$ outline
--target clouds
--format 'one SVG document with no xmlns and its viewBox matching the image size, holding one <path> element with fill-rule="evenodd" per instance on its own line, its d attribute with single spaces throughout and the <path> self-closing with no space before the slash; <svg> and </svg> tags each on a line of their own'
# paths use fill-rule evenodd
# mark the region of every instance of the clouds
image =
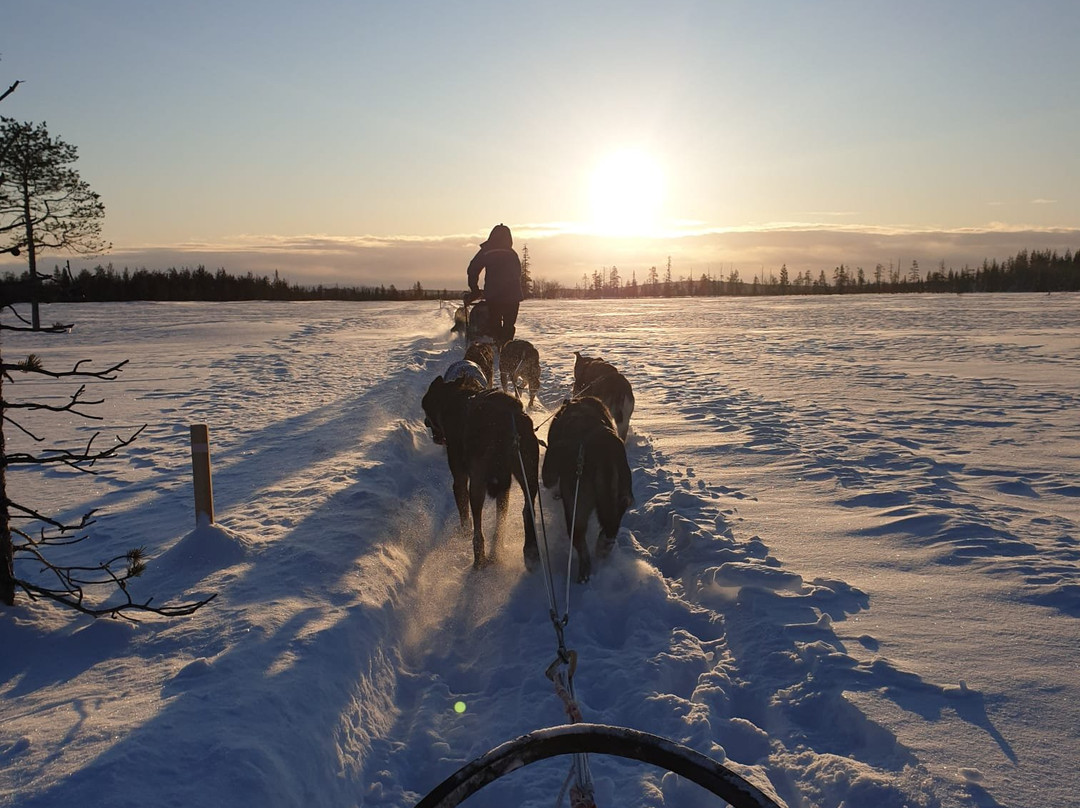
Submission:
<svg viewBox="0 0 1080 808">
<path fill-rule="evenodd" d="M 504 217 L 526 230 L 538 274 L 571 283 L 600 265 L 652 266 L 671 257 L 678 273 L 734 265 L 742 269 L 872 264 L 919 253 L 922 261 L 977 261 L 999 250 L 953 228 L 986 225 L 987 211 L 1016 230 L 1080 226 L 1075 133 L 1080 125 L 1072 78 L 1080 72 L 1080 50 L 1074 47 L 1076 3 L 998 4 L 974 23 L 962 3 L 903 8 L 830 2 L 773 4 L 635 3 L 632 15 L 576 3 L 500 7 L 498 15 L 479 5 L 334 3 L 313 12 L 304 5 L 239 1 L 184 9 L 156 5 L 134 15 L 114 3 L 103 9 L 70 4 L 58 16 L 47 3 L 16 3 L 4 21 L 21 35 L 4 45 L 0 74 L 28 82 L 3 102 L 4 115 L 49 122 L 51 131 L 79 147 L 79 170 L 105 203 L 114 265 L 158 267 L 203 263 L 235 272 L 273 272 L 317 283 L 460 282 L 473 237 L 373 238 L 356 234 L 477 234 Z M 608 219 L 609 230 L 620 232 L 644 211 L 656 221 L 695 220 L 710 225 L 646 244 L 579 239 L 555 220 Z M 626 148 L 651 154 L 661 178 L 624 163 L 601 181 L 606 210 L 590 211 L 594 173 Z M 846 225 L 904 223 L 908 234 Z M 919 59 L 902 58 L 915 40 L 923 44 Z"/>
<path fill-rule="evenodd" d="M 651 265 L 662 270 L 671 257 L 673 277 L 720 276 L 736 268 L 745 281 L 764 272 L 765 277 L 786 265 L 790 273 L 827 271 L 840 264 L 872 272 L 876 264 L 908 266 L 913 259 L 926 268 L 944 262 L 948 269 L 981 264 L 984 259 L 1005 259 L 1024 249 L 1080 250 L 1080 228 L 1017 228 L 1004 225 L 938 230 L 790 223 L 778 223 L 760 227 L 724 229 L 690 227 L 661 239 L 606 238 L 582 233 L 562 224 L 511 224 L 518 250 L 528 246 L 533 276 L 572 287 L 601 267 L 617 266 L 626 282 L 635 274 L 640 283 Z M 300 235 L 291 237 L 246 235 L 218 243 L 190 243 L 152 247 L 118 247 L 99 258 L 71 260 L 74 271 L 106 262 L 119 269 L 190 267 L 224 268 L 231 274 L 271 275 L 276 271 L 291 283 L 351 286 L 392 285 L 405 289 L 419 281 L 426 289 L 464 289 L 466 266 L 485 236 L 484 232 L 429 237 Z M 11 259 L 0 263 L 0 271 L 23 272 L 26 263 Z M 38 262 L 45 271 L 67 259 L 47 253 Z"/>
</svg>

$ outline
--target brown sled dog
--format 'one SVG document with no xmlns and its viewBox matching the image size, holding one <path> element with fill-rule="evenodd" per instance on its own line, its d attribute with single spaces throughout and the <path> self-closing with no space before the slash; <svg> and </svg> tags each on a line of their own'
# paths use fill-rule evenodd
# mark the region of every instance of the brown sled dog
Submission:
<svg viewBox="0 0 1080 808">
<path fill-rule="evenodd" d="M 623 441 L 619 438 L 609 412 L 600 400 L 590 395 L 564 403 L 553 418 L 548 435 L 548 446 L 543 463 L 542 482 L 546 488 L 558 487 L 558 495 L 562 500 L 567 529 L 578 558 L 578 582 L 587 582 L 591 576 L 592 566 L 586 539 L 586 531 L 590 516 L 595 513 L 600 526 L 600 533 L 596 543 L 597 558 L 604 558 L 610 553 L 626 510 L 633 503 L 631 475 Z"/>
<path fill-rule="evenodd" d="M 495 347 L 493 343 L 484 342 L 470 342 L 463 356 L 465 360 L 473 362 L 481 368 L 487 380 L 487 388 L 492 389 L 494 380 Z"/>
<path fill-rule="evenodd" d="M 516 479 L 525 494 L 523 517 L 525 537 L 523 550 L 526 566 L 533 570 L 539 557 L 532 513 L 538 491 L 539 448 L 532 422 L 517 399 L 499 391 L 486 391 L 470 376 L 449 384 L 440 375 L 432 382 L 422 400 L 426 424 L 431 430 L 434 443 L 446 445 L 455 501 L 463 532 L 468 530 L 471 512 L 475 569 L 485 566 L 493 561 L 509 502 L 511 482 Z M 482 516 L 485 500 L 490 496 L 496 500 L 496 526 L 490 555 L 486 555 Z"/>
<path fill-rule="evenodd" d="M 540 366 L 539 353 L 533 344 L 525 340 L 514 339 L 509 341 L 502 347 L 499 359 L 501 388 L 505 391 L 512 387 L 515 397 L 520 397 L 521 390 L 527 389 L 529 394 L 528 407 L 532 406 L 538 393 L 540 384 Z"/>
<path fill-rule="evenodd" d="M 487 301 L 481 300 L 473 304 L 471 312 L 465 305 L 466 313 L 465 337 L 468 343 L 472 343 L 489 335 L 490 325 L 490 318 Z"/>
<path fill-rule="evenodd" d="M 593 396 L 603 402 L 608 409 L 614 421 L 617 432 L 621 440 L 625 441 L 628 431 L 630 418 L 636 404 L 630 382 L 611 364 L 600 358 L 584 356 L 578 352 L 574 352 L 575 358 L 573 394 L 575 398 L 584 395 Z"/>
</svg>

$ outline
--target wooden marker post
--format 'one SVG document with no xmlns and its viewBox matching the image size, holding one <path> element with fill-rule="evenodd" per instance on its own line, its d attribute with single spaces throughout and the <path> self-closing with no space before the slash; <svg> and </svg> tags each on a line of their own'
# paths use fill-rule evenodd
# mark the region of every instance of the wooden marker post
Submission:
<svg viewBox="0 0 1080 808">
<path fill-rule="evenodd" d="M 208 427 L 204 424 L 195 424 L 190 427 L 191 450 L 196 518 L 196 526 L 209 525 L 214 523 L 213 497 L 211 479 Z"/>
</svg>

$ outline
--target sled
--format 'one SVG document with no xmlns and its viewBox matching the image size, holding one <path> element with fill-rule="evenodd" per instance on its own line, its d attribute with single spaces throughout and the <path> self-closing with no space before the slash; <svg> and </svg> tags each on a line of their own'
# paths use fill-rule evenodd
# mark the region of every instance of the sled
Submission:
<svg viewBox="0 0 1080 808">
<path fill-rule="evenodd" d="M 531 732 L 495 748 L 464 766 L 437 786 L 416 804 L 414 808 L 453 808 L 488 784 L 526 765 L 552 757 L 576 754 L 601 754 L 636 760 L 654 765 L 692 781 L 722 799 L 735 808 L 780 808 L 769 796 L 741 776 L 701 753 L 657 735 L 623 727 L 585 723 L 574 723 Z"/>
</svg>

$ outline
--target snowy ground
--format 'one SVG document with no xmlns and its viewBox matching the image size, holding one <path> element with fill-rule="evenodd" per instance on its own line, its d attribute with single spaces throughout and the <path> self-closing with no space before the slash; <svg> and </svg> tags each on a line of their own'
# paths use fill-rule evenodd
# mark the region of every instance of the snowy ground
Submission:
<svg viewBox="0 0 1080 808">
<path fill-rule="evenodd" d="M 525 303 L 518 333 L 538 345 L 544 367 L 538 428 L 569 390 L 574 350 L 604 357 L 624 370 L 638 394 L 628 445 L 636 498 L 613 553 L 588 584 L 570 587 L 566 644 L 581 655 L 575 682 L 585 720 L 648 730 L 725 761 L 787 806 L 1074 806 L 1080 789 L 1080 530 L 1080 296 L 939 296 Z M 253 304 L 54 305 L 42 317 L 78 324 L 67 337 L 3 334 L 5 360 L 38 352 L 50 367 L 132 359 L 120 380 L 91 389 L 105 399 L 103 424 L 70 421 L 53 428 L 78 442 L 99 426 L 107 437 L 147 423 L 145 434 L 96 477 L 10 472 L 13 497 L 74 514 L 101 507 L 91 558 L 145 544 L 153 560 L 135 595 L 177 600 L 221 593 L 190 619 L 97 622 L 24 600 L 0 618 L 0 804 L 21 806 L 410 806 L 459 766 L 517 735 L 566 720 L 544 671 L 557 651 L 542 577 L 523 570 L 517 498 L 496 568 L 473 573 L 469 543 L 453 535 L 454 511 L 443 450 L 424 431 L 419 401 L 429 382 L 463 351 L 436 304 Z M 592 755 L 598 806 L 706 806 L 717 799 L 658 768 Z M 469 806 L 553 806 L 570 761 L 560 758 L 524 768 L 480 791 Z M 194 528 L 189 440 L 191 423 L 210 425 L 217 526 Z M 542 497 L 561 603 L 567 550 L 555 503 Z M 72 386 L 16 380 L 5 397 L 67 397 Z M 30 447 L 8 428 L 9 450 Z"/>
</svg>

